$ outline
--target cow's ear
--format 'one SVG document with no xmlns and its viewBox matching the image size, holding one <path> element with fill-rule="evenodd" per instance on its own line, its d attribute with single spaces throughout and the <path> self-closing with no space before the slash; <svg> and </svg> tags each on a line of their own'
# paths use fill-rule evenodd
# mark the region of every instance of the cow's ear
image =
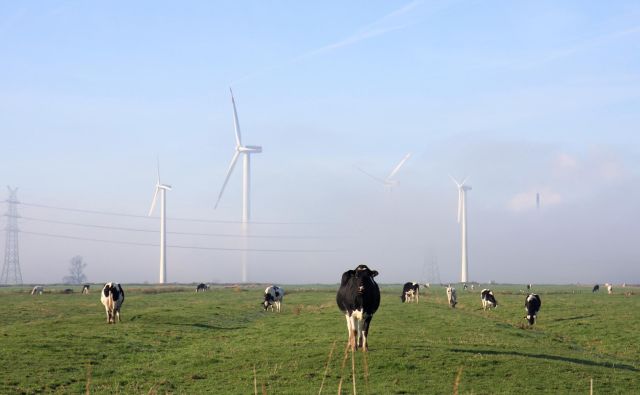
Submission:
<svg viewBox="0 0 640 395">
<path fill-rule="evenodd" d="M 378 271 L 374 270 L 372 271 L 371 272 L 371 276 L 374 277 L 375 277 L 379 274 Z"/>
</svg>

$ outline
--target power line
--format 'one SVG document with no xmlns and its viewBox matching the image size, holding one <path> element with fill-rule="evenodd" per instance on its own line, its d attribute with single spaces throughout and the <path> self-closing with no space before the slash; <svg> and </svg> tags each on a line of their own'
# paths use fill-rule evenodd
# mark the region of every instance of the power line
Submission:
<svg viewBox="0 0 640 395">
<path fill-rule="evenodd" d="M 203 250 L 226 251 L 239 251 L 256 252 L 279 253 L 331 253 L 340 252 L 340 250 L 304 250 L 282 249 L 253 249 L 249 248 L 245 249 L 241 248 L 211 247 L 187 246 L 181 245 L 167 245 L 168 248 L 184 249 Z M 117 241 L 100 239 L 79 237 L 37 232 L 20 231 L 21 234 L 26 234 L 47 237 L 69 239 L 115 244 L 132 245 L 137 246 L 158 247 L 159 244 L 122 241 Z"/>
<path fill-rule="evenodd" d="M 167 232 L 168 234 L 198 236 L 205 236 L 229 238 L 243 238 L 241 237 L 264 239 L 335 239 L 339 237 L 319 236 L 308 236 L 286 235 L 248 235 L 221 233 L 191 232 L 177 232 Z M 91 224 L 65 221 L 53 220 L 23 216 L 19 216 L 18 219 L 40 222 L 67 225 L 103 229 L 149 233 L 158 233 L 159 231 L 155 230 L 139 228 L 123 227 Z M 10 215 L 4 215 L 8 217 Z"/>
<path fill-rule="evenodd" d="M 104 211 L 73 208 L 55 206 L 40 204 L 19 202 L 19 204 L 26 206 L 57 210 L 79 212 L 84 213 L 104 215 L 137 218 L 143 218 L 150 219 L 156 217 L 152 217 L 141 215 Z M 242 221 L 218 220 L 209 220 L 193 218 L 167 217 L 168 220 L 191 222 L 214 223 L 237 224 L 242 224 Z M 265 225 L 312 225 L 318 223 L 308 222 L 277 222 L 255 221 L 251 221 L 250 224 Z"/>
</svg>

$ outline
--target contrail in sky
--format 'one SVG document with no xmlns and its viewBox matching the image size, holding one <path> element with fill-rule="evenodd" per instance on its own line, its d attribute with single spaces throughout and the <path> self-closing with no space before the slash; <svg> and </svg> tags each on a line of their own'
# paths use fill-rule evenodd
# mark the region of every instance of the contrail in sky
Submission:
<svg viewBox="0 0 640 395">
<path fill-rule="evenodd" d="M 387 14 L 375 21 L 362 27 L 355 33 L 350 36 L 335 42 L 316 49 L 314 49 L 292 58 L 280 64 L 257 71 L 246 75 L 232 82 L 231 85 L 236 84 L 277 69 L 305 60 L 318 55 L 328 53 L 334 50 L 356 44 L 364 40 L 380 36 L 395 31 L 403 29 L 413 24 L 407 23 L 390 26 L 379 26 L 390 20 L 399 17 L 408 13 L 423 3 L 423 0 L 415 0 Z"/>
</svg>

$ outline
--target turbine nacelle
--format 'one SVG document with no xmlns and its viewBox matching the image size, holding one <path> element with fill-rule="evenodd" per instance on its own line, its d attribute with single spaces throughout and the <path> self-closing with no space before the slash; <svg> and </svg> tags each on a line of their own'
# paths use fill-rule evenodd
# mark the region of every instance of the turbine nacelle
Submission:
<svg viewBox="0 0 640 395">
<path fill-rule="evenodd" d="M 260 146 L 239 146 L 235 148 L 238 152 L 245 153 L 261 153 L 262 151 L 262 147 Z"/>
</svg>

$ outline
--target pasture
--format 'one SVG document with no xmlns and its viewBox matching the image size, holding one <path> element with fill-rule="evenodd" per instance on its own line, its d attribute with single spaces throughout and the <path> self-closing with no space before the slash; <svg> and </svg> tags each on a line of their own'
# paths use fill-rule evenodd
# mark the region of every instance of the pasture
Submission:
<svg viewBox="0 0 640 395">
<path fill-rule="evenodd" d="M 264 286 L 214 287 L 208 292 L 195 294 L 195 286 L 168 286 L 160 288 L 122 284 L 126 293 L 121 324 L 108 325 L 96 284 L 89 295 L 60 293 L 50 286 L 42 296 L 29 296 L 30 289 L 0 288 L 0 394 L 40 393 L 151 394 L 159 393 L 282 394 L 353 393 L 354 386 L 359 394 L 490 394 L 509 393 L 588 394 L 591 377 L 595 393 L 628 394 L 640 389 L 640 288 L 616 288 L 613 295 L 591 293 L 591 287 L 567 286 L 533 287 L 542 299 L 542 307 L 535 326 L 529 329 L 524 320 L 524 286 L 492 286 L 500 307 L 493 311 L 481 310 L 480 289 L 465 291 L 458 285 L 458 308 L 448 308 L 444 287 L 435 286 L 421 294 L 419 305 L 400 303 L 401 285 L 381 285 L 382 303 L 373 319 L 369 339 L 370 353 L 345 353 L 347 335 L 345 319 L 335 305 L 336 286 L 283 286 L 286 291 L 282 313 L 263 312 L 261 306 Z"/>
</svg>

